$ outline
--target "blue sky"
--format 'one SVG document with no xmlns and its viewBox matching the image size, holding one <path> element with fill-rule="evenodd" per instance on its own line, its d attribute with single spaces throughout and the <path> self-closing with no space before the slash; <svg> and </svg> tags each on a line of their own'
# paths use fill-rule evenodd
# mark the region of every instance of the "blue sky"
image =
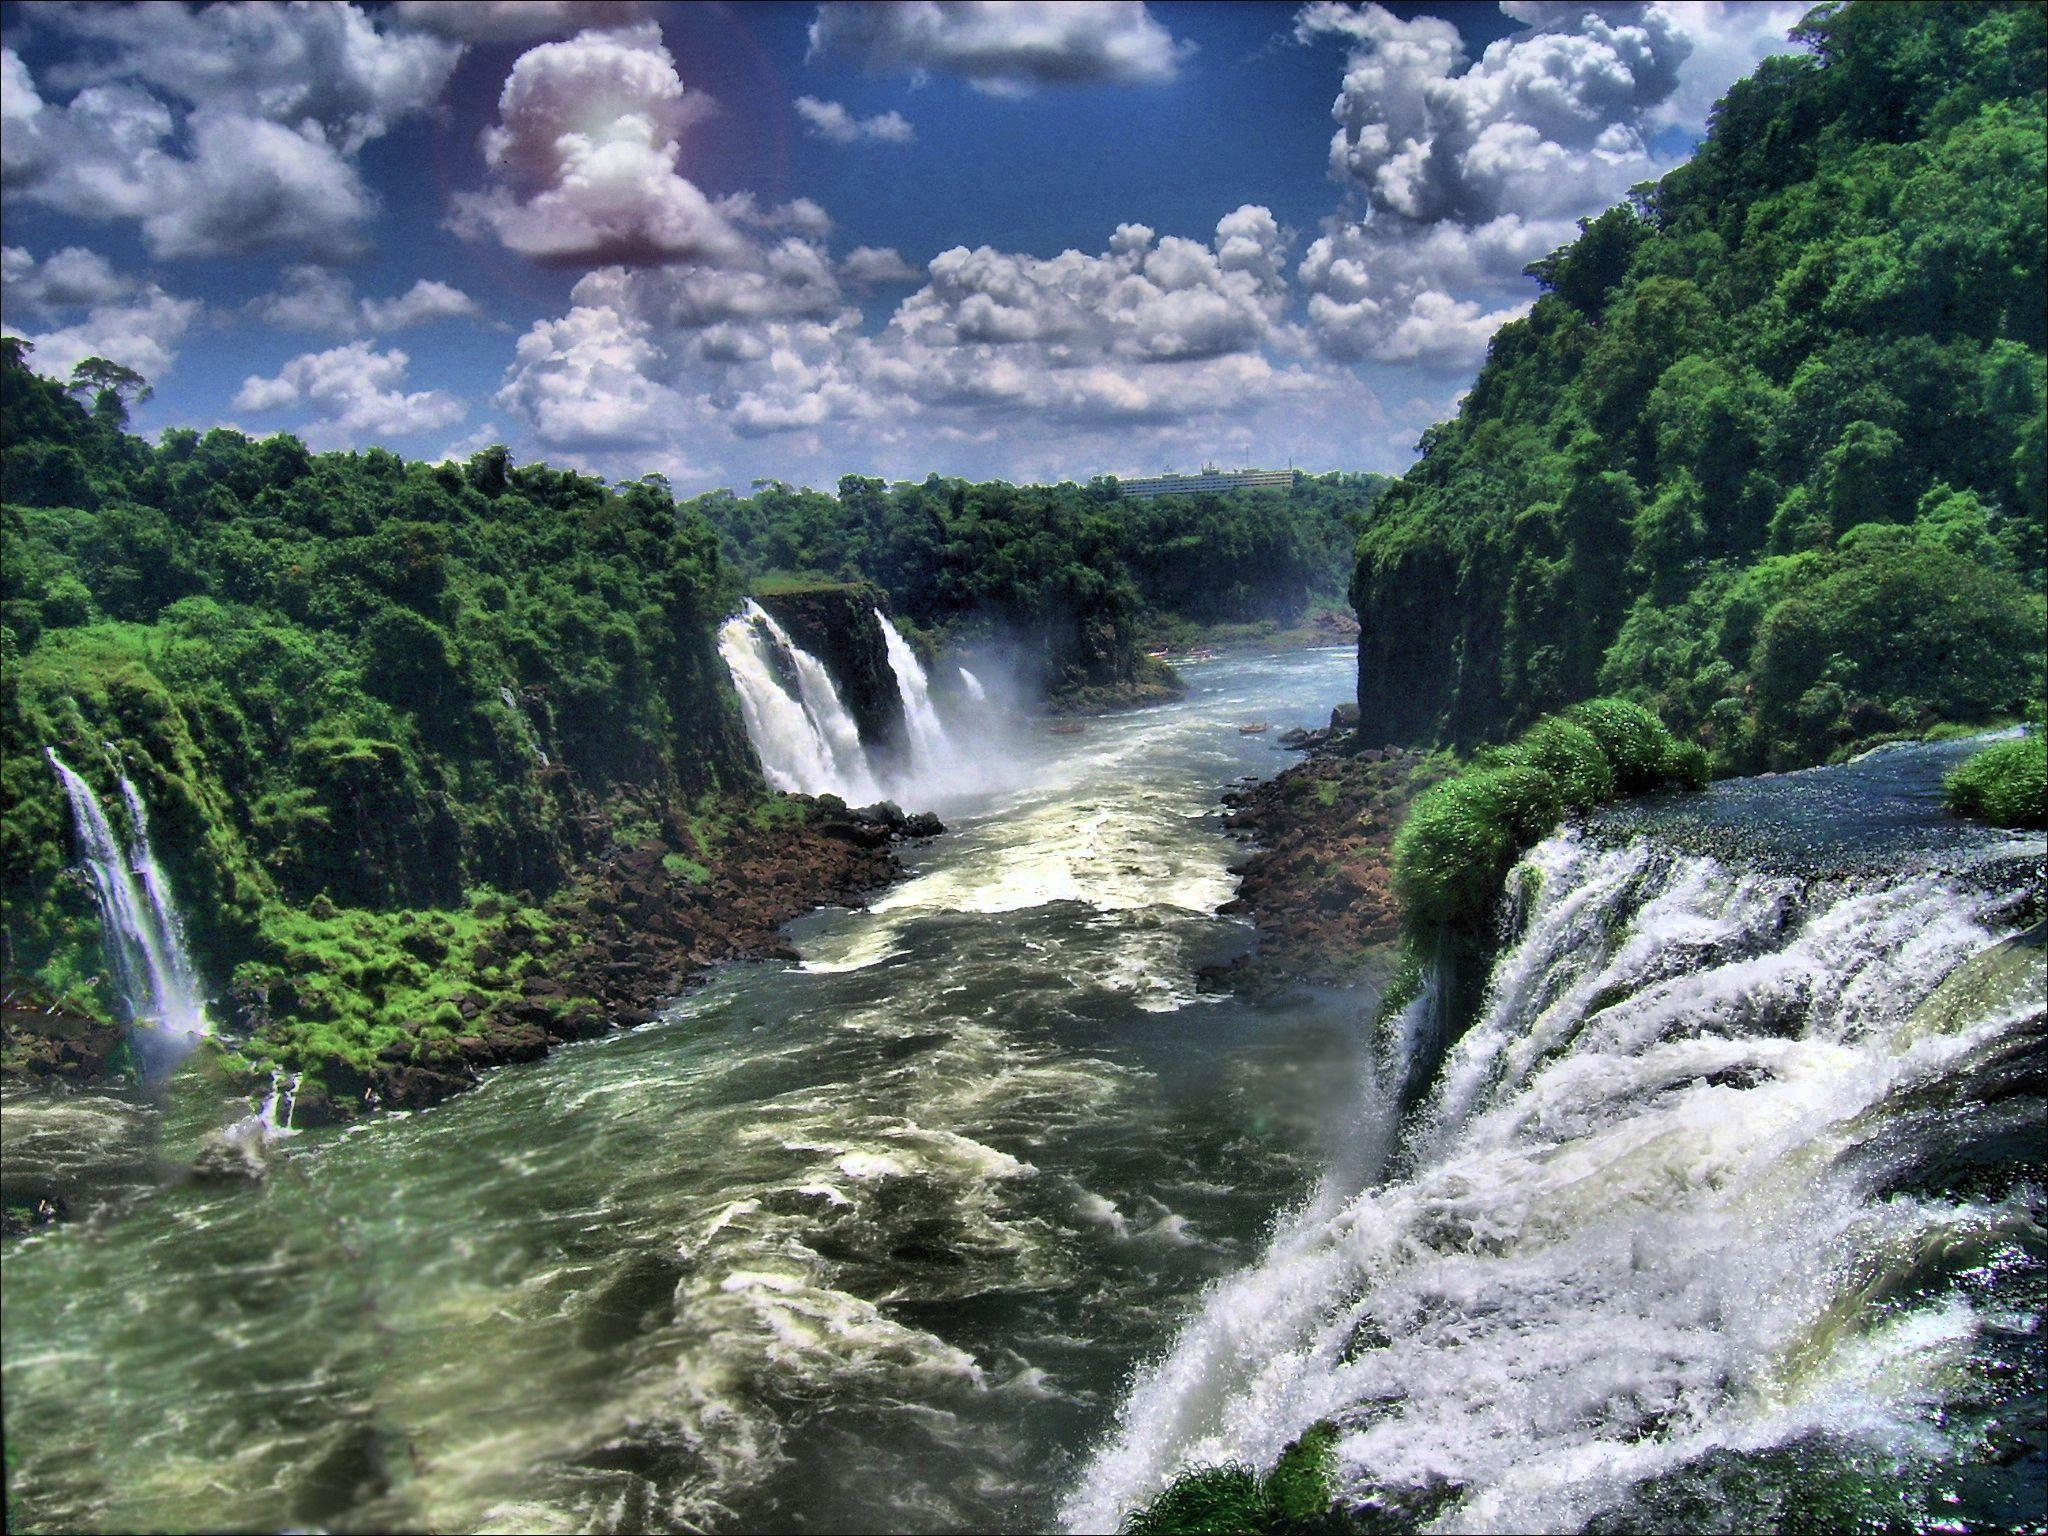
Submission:
<svg viewBox="0 0 2048 1536">
<path fill-rule="evenodd" d="M 91 353 L 136 366 L 158 386 L 135 422 L 295 432 L 320 449 L 381 444 L 433 459 L 491 444 L 621 479 L 659 469 L 683 492 L 771 477 L 829 487 L 843 473 L 1061 479 L 1228 462 L 1395 471 L 1469 383 L 1490 334 L 1534 297 L 1522 267 L 1572 235 L 1577 221 L 1684 158 L 1717 95 L 1784 39 L 1800 8 L 1781 4 L 1106 4 L 666 5 L 580 0 L 421 5 L 0 6 L 6 330 L 35 342 L 34 364 L 57 377 Z"/>
</svg>

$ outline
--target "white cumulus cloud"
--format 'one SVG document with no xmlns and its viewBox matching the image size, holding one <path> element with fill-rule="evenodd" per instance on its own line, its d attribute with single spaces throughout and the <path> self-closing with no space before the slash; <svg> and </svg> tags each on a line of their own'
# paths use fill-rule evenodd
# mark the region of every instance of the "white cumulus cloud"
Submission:
<svg viewBox="0 0 2048 1536">
<path fill-rule="evenodd" d="M 1195 45 L 1173 37 L 1139 0 L 875 0 L 847 0 L 821 6 L 809 32 L 811 57 L 845 57 L 874 72 L 905 71 L 952 74 L 997 94 L 1018 94 L 1039 86 L 1104 82 L 1157 83 L 1173 80 Z"/>
<path fill-rule="evenodd" d="M 898 112 L 893 110 L 864 118 L 858 117 L 841 103 L 806 96 L 797 97 L 793 105 L 812 135 L 833 143 L 845 145 L 867 140 L 890 143 L 908 143 L 915 135 L 913 125 Z"/>
<path fill-rule="evenodd" d="M 306 436 L 317 446 L 340 445 L 444 429 L 467 414 L 463 402 L 439 390 L 406 392 L 403 387 L 410 360 L 402 350 L 376 351 L 368 341 L 357 341 L 330 350 L 296 356 L 272 377 L 250 376 L 245 380 L 230 406 L 237 411 L 266 412 L 308 406 L 316 415 Z"/>
<path fill-rule="evenodd" d="M 485 43 L 529 42 L 569 36 L 582 30 L 624 27 L 645 19 L 651 7 L 643 0 L 398 0 L 392 13 L 406 25 L 460 42 Z"/>
<path fill-rule="evenodd" d="M 1299 272 L 1313 335 L 1331 356 L 1461 369 L 1477 364 L 1493 331 L 1529 307 L 1525 265 L 1575 237 L 1578 220 L 1595 214 L 1674 163 L 1652 144 L 1662 129 L 1703 126 L 1706 106 L 1769 50 L 1785 48 L 1791 8 L 1542 0 L 1506 0 L 1501 7 L 1524 28 L 1490 44 L 1472 61 L 1451 21 L 1425 14 L 1403 19 L 1379 5 L 1316 0 L 1296 12 L 1296 39 L 1342 38 L 1348 49 L 1343 80 L 1332 108 L 1331 174 L 1346 189 L 1346 202 L 1305 253 Z"/>
<path fill-rule="evenodd" d="M 628 29 L 585 33 L 566 41 L 543 44 L 521 55 L 501 90 L 498 123 L 485 130 L 482 149 L 493 180 L 484 191 L 456 196 L 455 228 L 468 235 L 492 234 L 509 249 L 540 261 L 575 264 L 696 260 L 723 263 L 743 258 L 748 243 L 728 215 L 678 170 L 682 134 L 717 108 L 709 96 L 685 86 L 653 22 Z"/>
<path fill-rule="evenodd" d="M 376 203 L 354 163 L 362 147 L 437 100 L 460 48 L 439 38 L 380 27 L 354 5 L 216 4 L 196 11 L 173 5 L 49 7 L 37 20 L 89 45 L 38 83 L 12 49 L 0 56 L 0 119 L 4 119 L 4 177 L 9 192 L 84 219 L 136 221 L 153 256 L 194 259 L 291 245 L 333 255 L 358 251 Z"/>
<path fill-rule="evenodd" d="M 308 264 L 285 269 L 278 290 L 251 301 L 247 307 L 256 318 L 284 329 L 353 335 L 365 330 L 382 333 L 451 318 L 480 318 L 483 310 L 470 296 L 442 281 L 420 278 L 408 290 L 391 298 L 356 298 L 351 280 L 326 268 Z"/>
</svg>

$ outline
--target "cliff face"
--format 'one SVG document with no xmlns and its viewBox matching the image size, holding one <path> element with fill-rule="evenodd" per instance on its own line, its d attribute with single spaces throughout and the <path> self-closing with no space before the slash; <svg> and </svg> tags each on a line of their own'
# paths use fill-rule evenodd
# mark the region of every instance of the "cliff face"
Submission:
<svg viewBox="0 0 2048 1536">
<path fill-rule="evenodd" d="M 864 583 L 811 587 L 758 596 L 757 600 L 788 632 L 797 645 L 819 658 L 830 672 L 868 750 L 886 759 L 898 756 L 906 750 L 907 736 L 900 691 L 875 611 L 886 608 L 886 597 L 879 589 Z"/>
<path fill-rule="evenodd" d="M 2041 695 L 2047 398 L 2040 187 L 2048 173 L 2048 13 L 2038 6 L 1853 4 L 1819 9 L 1797 30 L 1807 53 L 1774 56 L 1729 90 L 1698 153 L 1531 269 L 1544 290 L 1526 318 L 1500 328 L 1457 416 L 1423 434 L 1420 461 L 1375 505 L 1359 539 L 1351 599 L 1359 616 L 1361 740 L 1470 747 L 1511 737 L 1544 715 L 1606 693 L 1640 701 L 1710 753 L 1717 773 L 1749 773 L 1825 761 L 1869 740 L 2012 717 Z"/>
</svg>

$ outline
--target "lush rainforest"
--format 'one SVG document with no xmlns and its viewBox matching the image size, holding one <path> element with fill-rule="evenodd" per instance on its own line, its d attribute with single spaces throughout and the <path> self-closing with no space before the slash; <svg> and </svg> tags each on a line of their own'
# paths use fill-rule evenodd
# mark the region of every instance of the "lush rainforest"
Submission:
<svg viewBox="0 0 2048 1536">
<path fill-rule="evenodd" d="M 1342 608 L 1352 545 L 1388 479 L 1376 474 L 1299 475 L 1292 489 L 1123 499 L 1113 477 L 1047 487 L 930 478 L 918 484 L 845 475 L 835 495 L 766 481 L 745 498 L 717 491 L 687 504 L 718 530 L 729 564 L 754 579 L 796 574 L 871 581 L 886 591 L 895 610 L 919 625 L 1002 642 L 1053 692 L 1129 680 L 1141 669 L 1140 644 L 1200 625 L 1291 625 L 1320 606 Z"/>
<path fill-rule="evenodd" d="M 335 1026 L 330 1055 L 413 1030 L 459 993 L 489 996 L 519 979 L 460 956 L 535 943 L 547 928 L 539 903 L 587 857 L 657 835 L 686 866 L 700 869 L 725 814 L 763 789 L 715 643 L 745 584 L 855 577 L 874 582 L 911 621 L 1005 644 L 1045 688 L 1109 694 L 1145 671 L 1140 641 L 1163 625 L 1297 620 L 1315 601 L 1339 601 L 1346 554 L 1382 477 L 1306 477 L 1293 492 L 1123 501 L 1110 481 L 1083 488 L 842 480 L 838 497 L 776 485 L 677 504 L 658 476 L 619 486 L 486 450 L 463 464 L 411 463 L 385 451 L 313 454 L 294 438 L 168 430 L 154 447 L 124 429 L 146 380 L 103 362 L 81 368 L 68 389 L 31 371 L 24 343 L 9 338 L 0 366 L 4 468 L 5 817 L 0 822 L 0 872 L 8 886 L 5 968 L 91 1009 L 109 1005 L 80 988 L 103 970 L 92 893 L 67 867 L 64 797 L 44 755 L 52 747 L 109 798 L 124 773 L 142 788 L 208 976 L 235 983 L 243 1016 L 307 1015 Z M 432 931 L 404 951 L 413 913 Z"/>
<path fill-rule="evenodd" d="M 124 399 L 141 381 L 80 379 L 92 409 L 29 370 L 19 342 L 4 357 L 4 790 L 0 869 L 8 890 L 5 966 L 97 1011 L 112 1001 L 74 990 L 102 970 L 96 907 L 82 878 L 65 875 L 67 809 L 44 752 L 54 748 L 107 798 L 124 773 L 144 792 L 203 966 L 218 987 L 235 974 L 245 1014 L 261 1018 L 283 976 L 311 977 L 293 1005 L 354 1030 L 397 1029 L 435 1011 L 437 979 L 464 986 L 467 967 L 431 963 L 504 913 L 557 887 L 577 860 L 610 843 L 621 815 L 675 819 L 722 792 L 757 795 L 759 778 L 715 648 L 715 626 L 737 593 L 712 533 L 653 480 L 621 487 L 484 452 L 464 466 L 409 463 L 385 451 L 313 455 L 294 439 L 170 430 L 154 448 L 126 432 Z M 396 916 L 419 908 L 448 914 L 403 952 Z"/>
<path fill-rule="evenodd" d="M 1586 226 L 1579 240 L 1532 268 L 1544 291 L 1527 318 L 1503 328 L 1458 416 L 1424 435 L 1421 460 L 1384 499 L 1358 546 L 1352 597 L 1364 626 L 1359 697 L 1369 735 L 1470 745 L 1505 738 L 1560 706 L 1604 692 L 1644 702 L 1729 773 L 1820 761 L 1869 739 L 2018 715 L 2042 690 L 2044 377 L 2044 10 L 1959 4 L 1822 7 L 1800 28 L 1806 54 L 1771 58 L 1725 96 L 1694 159 Z"/>
</svg>

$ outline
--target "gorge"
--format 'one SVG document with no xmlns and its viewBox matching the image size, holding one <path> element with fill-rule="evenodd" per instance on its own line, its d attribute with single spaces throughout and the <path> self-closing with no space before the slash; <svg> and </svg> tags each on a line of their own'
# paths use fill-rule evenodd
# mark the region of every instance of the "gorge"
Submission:
<svg viewBox="0 0 2048 1536">
<path fill-rule="evenodd" d="M 2043 754 L 2048 20 L 2038 5 L 1819 8 L 1715 109 L 1705 138 L 1528 269 L 1526 304 L 1448 315 L 1486 357 L 1441 398 L 1403 474 L 1305 473 L 1230 494 L 1125 499 L 1114 476 L 1042 485 L 937 473 L 724 489 L 665 433 L 742 413 L 763 466 L 846 409 L 884 468 L 908 431 L 938 463 L 970 470 L 1015 430 L 1020 464 L 1083 462 L 1028 434 L 1026 354 L 1063 383 L 1037 420 L 1166 452 L 1159 371 L 1384 429 L 1388 404 L 1322 388 L 1306 348 L 1340 310 L 1369 345 L 1406 269 L 1286 254 L 1270 210 L 1241 208 L 1213 247 L 1127 223 L 1108 258 L 946 251 L 919 278 L 892 249 L 828 262 L 817 204 L 704 199 L 751 267 L 715 293 L 695 255 L 635 247 L 516 343 L 521 368 L 571 333 L 592 347 L 545 395 L 609 445 L 524 462 L 490 433 L 398 452 L 231 428 L 129 430 L 149 383 L 106 357 L 51 376 L 63 333 L 0 337 L 0 1204 L 7 1529 L 1204 1531 L 1981 1532 L 2037 1528 L 2048 1501 L 2048 755 Z M 1652 34 L 1670 15 L 1551 8 L 1422 95 L 1463 101 L 1499 67 Z M 1346 34 L 1348 101 L 1410 40 L 1458 36 L 1442 18 L 1317 5 L 1295 35 Z M 327 285 L 328 369 L 251 376 L 238 399 L 311 398 L 397 311 Z M 813 397 L 614 377 L 664 335 Z M 514 74 L 583 49 L 661 80 L 661 20 L 523 50 Z M 908 151 L 916 131 L 811 104 L 809 154 Z M 1412 263 L 1514 258 L 1532 226 L 1502 216 L 1455 253 L 1416 233 Z M 813 304 L 842 281 L 918 285 L 886 326 Z M 9 285 L 95 277 L 89 253 L 9 249 Z M 858 360 L 933 396 L 895 418 L 832 370 Z M 431 53 L 405 15 L 283 7 Z M 1035 89 L 930 85 L 1021 122 Z M 1099 356 L 1078 342 L 1090 304 L 1125 328 Z M 436 417 L 432 383 L 361 419 Z M 1073 279 L 1095 297 L 1032 309 L 1033 285 Z M 748 331 L 713 303 L 800 307 Z M 1277 336 L 1274 354 L 1214 352 L 1248 327 Z M 1373 134 L 1340 116 L 1337 143 L 1371 160 Z M 1379 204 L 1345 238 L 1409 228 Z M 912 344 L 983 349 L 951 372 Z"/>
</svg>

